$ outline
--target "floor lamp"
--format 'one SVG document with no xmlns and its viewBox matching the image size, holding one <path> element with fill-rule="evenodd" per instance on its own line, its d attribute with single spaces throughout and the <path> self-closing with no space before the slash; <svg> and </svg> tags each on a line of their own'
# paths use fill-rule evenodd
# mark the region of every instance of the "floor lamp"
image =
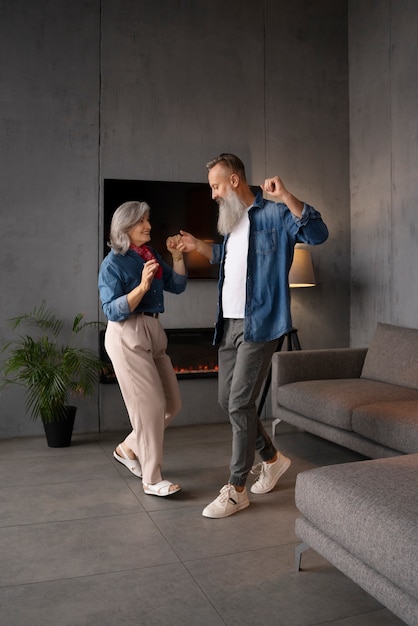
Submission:
<svg viewBox="0 0 418 626">
<path fill-rule="evenodd" d="M 292 265 L 289 274 L 289 286 L 292 290 L 294 288 L 311 287 L 316 285 L 311 255 L 309 250 L 298 246 L 298 243 L 294 250 L 294 256 Z M 287 351 L 297 350 L 301 350 L 301 348 L 296 328 L 292 328 L 289 332 L 279 338 L 276 350 L 277 352 L 281 351 L 286 338 L 287 341 Z M 258 413 L 259 417 L 264 407 L 265 402 L 271 383 L 272 370 L 270 366 L 258 407 Z M 281 420 L 275 420 L 272 425 L 273 431 L 275 435 L 275 425 Z"/>
</svg>

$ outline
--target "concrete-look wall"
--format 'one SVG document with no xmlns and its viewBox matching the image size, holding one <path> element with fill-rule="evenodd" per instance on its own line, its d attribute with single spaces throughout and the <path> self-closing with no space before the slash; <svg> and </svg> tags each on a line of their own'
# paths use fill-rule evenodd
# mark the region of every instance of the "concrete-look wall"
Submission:
<svg viewBox="0 0 418 626">
<path fill-rule="evenodd" d="M 0 287 L 2 295 L 1 320 L 27 311 L 44 299 L 68 320 L 79 310 L 94 318 L 101 314 L 95 279 L 101 258 L 103 181 L 107 177 L 206 182 L 205 161 L 222 151 L 234 151 L 245 161 L 250 182 L 258 185 L 266 177 L 279 173 L 291 191 L 320 209 L 332 233 L 327 243 L 312 250 L 318 287 L 293 293 L 294 320 L 303 348 L 348 345 L 349 291 L 348 85 L 346 1 L 324 0 L 317 4 L 303 0 L 132 0 L 36 1 L 1 2 L 0 45 L 2 59 L 0 111 L 1 132 L 0 229 L 2 234 Z M 216 282 L 191 280 L 184 296 L 166 298 L 166 312 L 161 321 L 166 327 L 211 326 L 215 318 Z M 108 414 L 122 411 L 116 387 L 108 387 L 79 405 L 75 430 L 96 431 L 102 421 L 108 429 L 121 425 L 118 416 L 112 421 Z M 7 390 L 0 398 L 0 437 L 41 433 L 41 425 L 31 423 L 25 414 L 21 390 Z M 0 326 L 0 344 L 8 338 L 7 328 Z M 188 394 L 183 394 L 184 412 L 188 410 Z"/>
<path fill-rule="evenodd" d="M 317 284 L 315 288 L 292 289 L 292 316 L 303 349 L 349 346 L 349 278 L 350 272 L 349 191 L 348 56 L 346 2 L 321 2 L 290 1 L 285 3 L 269 2 L 266 20 L 267 30 L 265 54 L 266 98 L 266 171 L 268 175 L 280 173 L 288 187 L 300 198 L 312 204 L 321 212 L 329 228 L 330 237 L 323 245 L 310 248 Z"/>
<path fill-rule="evenodd" d="M 330 227 L 331 238 L 324 246 L 311 249 L 319 285 L 313 290 L 300 290 L 294 293 L 294 319 L 304 348 L 348 345 L 349 300 L 348 85 L 346 2 L 323 1 L 317 5 L 300 0 L 278 2 L 257 0 L 204 2 L 155 0 L 151 3 L 104 0 L 102 10 L 101 177 L 206 182 L 205 162 L 222 151 L 234 151 L 245 161 L 249 181 L 256 186 L 277 172 L 297 196 L 311 203 L 320 210 Z M 168 327 L 203 326 L 212 326 L 215 317 L 216 285 L 213 281 L 190 281 L 186 296 L 166 296 L 166 312 L 163 323 Z"/>
<path fill-rule="evenodd" d="M 356 346 L 368 345 L 378 321 L 417 328 L 418 323 L 418 189 L 417 174 L 418 152 L 418 6 L 415 0 L 370 0 L 366 3 L 356 0 L 349 2 L 350 73 L 351 258 L 352 276 L 351 309 L 351 345 Z"/>
<path fill-rule="evenodd" d="M 76 2 L 72 0 L 45 1 L 15 0 L 0 3 L 0 219 L 1 244 L 0 249 L 0 346 L 8 337 L 7 318 L 29 312 L 44 299 L 62 318 L 72 319 L 77 312 L 84 312 L 89 319 L 97 319 L 97 260 L 98 256 L 99 140 L 100 39 L 99 0 Z M 23 391 L 15 387 L 4 391 L 0 398 L 0 437 L 42 433 L 42 424 L 30 422 L 24 410 Z M 96 428 L 98 421 L 98 396 L 81 403 L 76 426 L 82 431 Z M 96 344 L 96 336 L 88 338 Z"/>
</svg>

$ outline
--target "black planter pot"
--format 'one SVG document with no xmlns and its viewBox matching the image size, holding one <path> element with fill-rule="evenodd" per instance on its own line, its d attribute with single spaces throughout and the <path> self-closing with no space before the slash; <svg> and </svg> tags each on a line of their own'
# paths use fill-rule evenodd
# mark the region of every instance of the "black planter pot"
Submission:
<svg viewBox="0 0 418 626">
<path fill-rule="evenodd" d="M 48 446 L 54 448 L 63 447 L 67 447 L 71 445 L 71 441 L 74 423 L 77 407 L 73 406 L 66 406 L 66 416 L 52 422 L 43 422 Z"/>
</svg>

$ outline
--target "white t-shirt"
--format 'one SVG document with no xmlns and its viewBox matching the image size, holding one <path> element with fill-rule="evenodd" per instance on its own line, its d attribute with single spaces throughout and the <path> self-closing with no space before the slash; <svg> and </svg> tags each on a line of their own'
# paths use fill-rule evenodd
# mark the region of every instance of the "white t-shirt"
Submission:
<svg viewBox="0 0 418 626">
<path fill-rule="evenodd" d="M 222 292 L 222 300 L 223 318 L 243 319 L 245 315 L 246 289 L 249 225 L 248 208 L 239 222 L 232 231 L 226 243 L 226 252 L 224 270 L 225 274 Z"/>
</svg>

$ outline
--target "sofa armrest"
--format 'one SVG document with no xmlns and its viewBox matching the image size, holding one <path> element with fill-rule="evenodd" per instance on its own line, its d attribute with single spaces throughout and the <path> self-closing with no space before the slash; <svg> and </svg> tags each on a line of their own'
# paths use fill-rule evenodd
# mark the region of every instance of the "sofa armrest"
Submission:
<svg viewBox="0 0 418 626">
<path fill-rule="evenodd" d="M 338 348 L 334 349 L 304 350 L 299 351 L 277 352 L 272 355 L 272 389 L 276 389 L 280 386 L 288 383 L 309 380 L 320 380 L 345 378 L 360 378 L 365 357 L 367 352 L 367 348 Z"/>
</svg>

